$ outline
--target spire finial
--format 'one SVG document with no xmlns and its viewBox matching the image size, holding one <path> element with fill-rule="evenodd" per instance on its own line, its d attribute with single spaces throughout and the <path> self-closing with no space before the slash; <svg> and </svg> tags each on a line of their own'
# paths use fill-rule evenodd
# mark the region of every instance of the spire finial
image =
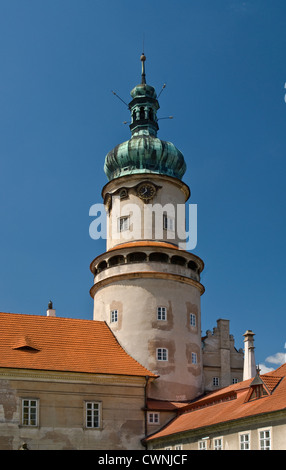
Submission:
<svg viewBox="0 0 286 470">
<path fill-rule="evenodd" d="M 145 66 L 146 57 L 144 53 L 145 52 L 143 52 L 140 58 L 140 59 L 142 63 L 141 84 L 146 84 Z"/>
</svg>

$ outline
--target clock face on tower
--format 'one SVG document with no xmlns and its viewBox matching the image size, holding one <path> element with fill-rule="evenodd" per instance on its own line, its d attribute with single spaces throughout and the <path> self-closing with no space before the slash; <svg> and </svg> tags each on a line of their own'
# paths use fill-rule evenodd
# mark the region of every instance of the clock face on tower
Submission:
<svg viewBox="0 0 286 470">
<path fill-rule="evenodd" d="M 156 189 L 154 185 L 150 183 L 143 183 L 138 186 L 137 191 L 138 196 L 144 201 L 148 201 L 152 199 L 155 195 L 156 193 Z"/>
</svg>

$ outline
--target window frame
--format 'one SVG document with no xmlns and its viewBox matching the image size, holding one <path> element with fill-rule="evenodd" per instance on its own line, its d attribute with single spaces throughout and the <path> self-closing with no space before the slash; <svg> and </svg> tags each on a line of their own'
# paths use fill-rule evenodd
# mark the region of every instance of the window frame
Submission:
<svg viewBox="0 0 286 470">
<path fill-rule="evenodd" d="M 167 308 L 162 306 L 158 306 L 160 307 L 157 307 L 157 320 L 160 321 L 167 321 Z"/>
<path fill-rule="evenodd" d="M 197 353 L 193 352 L 191 352 L 191 362 L 194 366 L 195 365 L 199 362 L 198 361 Z"/>
<path fill-rule="evenodd" d="M 117 219 L 118 221 L 118 225 L 117 229 L 119 233 L 126 231 L 128 231 L 130 228 L 130 217 L 128 216 L 122 216 Z"/>
<path fill-rule="evenodd" d="M 207 450 L 207 440 L 205 439 L 203 440 L 199 440 L 198 443 L 198 450 Z"/>
<path fill-rule="evenodd" d="M 218 387 L 220 384 L 220 378 L 218 376 L 214 376 L 212 379 L 212 385 L 216 387 Z"/>
<path fill-rule="evenodd" d="M 266 427 L 264 428 L 258 429 L 259 451 L 260 450 L 272 450 L 272 427 Z M 261 437 L 261 434 L 268 432 L 269 432 L 269 437 Z M 269 441 L 269 445 L 265 445 L 265 441 Z"/>
<path fill-rule="evenodd" d="M 239 433 L 239 450 L 251 450 L 250 435 L 250 431 L 246 431 Z M 244 439 L 246 435 L 248 437 L 248 441 L 244 440 Z"/>
<path fill-rule="evenodd" d="M 213 439 L 213 446 L 214 450 L 223 450 L 223 437 L 217 437 Z"/>
<path fill-rule="evenodd" d="M 160 425 L 160 413 L 158 412 L 148 412 L 148 424 L 153 425 Z"/>
<path fill-rule="evenodd" d="M 85 429 L 92 430 L 101 429 L 102 427 L 102 403 L 98 401 L 91 400 L 87 400 L 84 402 L 85 412 L 85 416 L 84 425 Z M 91 420 L 92 425 L 88 425 L 88 411 L 91 411 L 91 417 L 90 422 Z M 96 408 L 95 410 L 95 405 L 97 405 L 97 425 L 93 424 L 95 423 L 95 414 Z M 92 407 L 88 409 L 88 405 L 92 405 Z"/>
<path fill-rule="evenodd" d="M 110 310 L 110 323 L 117 323 L 118 321 L 118 310 L 116 309 L 112 309 L 114 310 Z"/>
<path fill-rule="evenodd" d="M 163 362 L 167 362 L 168 360 L 168 349 L 166 348 L 161 347 L 156 349 L 156 355 L 157 361 Z M 158 357 L 160 356 L 161 358 Z"/>
<path fill-rule="evenodd" d="M 173 217 L 168 217 L 168 215 L 167 214 L 163 214 L 163 229 L 167 231 L 174 232 L 175 232 L 175 218 Z"/>
<path fill-rule="evenodd" d="M 37 398 L 25 398 L 27 397 L 20 399 L 22 400 L 21 405 L 21 414 L 22 412 L 21 421 L 21 425 L 27 427 L 38 427 L 39 425 L 39 399 Z M 35 405 L 32 405 L 32 402 L 35 402 Z M 24 402 L 28 402 L 27 406 Z M 28 413 L 27 417 L 26 418 L 26 413 Z M 32 423 L 32 421 L 33 420 L 36 422 Z M 34 412 L 34 418 L 32 415 Z"/>
<path fill-rule="evenodd" d="M 183 450 L 183 444 L 178 444 L 176 445 L 175 446 L 175 450 Z"/>
<path fill-rule="evenodd" d="M 192 313 L 190 313 L 190 326 L 192 327 L 196 327 L 196 322 L 197 324 L 196 318 L 196 314 Z"/>
</svg>

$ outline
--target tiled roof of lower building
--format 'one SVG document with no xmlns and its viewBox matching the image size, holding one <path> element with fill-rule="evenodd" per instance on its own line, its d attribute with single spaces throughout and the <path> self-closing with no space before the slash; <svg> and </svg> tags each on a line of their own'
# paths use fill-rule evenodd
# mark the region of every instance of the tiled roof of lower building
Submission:
<svg viewBox="0 0 286 470">
<path fill-rule="evenodd" d="M 261 381 L 268 392 L 255 399 L 250 399 L 250 391 L 254 380 L 250 379 L 230 386 L 209 394 L 179 409 L 177 417 L 174 419 L 162 429 L 146 439 L 146 441 L 150 441 L 161 438 L 165 438 L 179 433 L 183 433 L 205 427 L 212 426 L 254 416 L 265 413 L 269 413 L 282 410 L 286 410 L 286 363 L 276 370 L 260 376 Z"/>
<path fill-rule="evenodd" d="M 146 376 L 155 377 L 155 375 L 140 364 L 123 349 L 105 322 L 98 321 L 20 314 L 0 313 L 0 329 L 1 333 L 0 350 L 0 368 L 30 369 L 74 372 L 100 374 L 109 374 L 135 376 Z"/>
</svg>

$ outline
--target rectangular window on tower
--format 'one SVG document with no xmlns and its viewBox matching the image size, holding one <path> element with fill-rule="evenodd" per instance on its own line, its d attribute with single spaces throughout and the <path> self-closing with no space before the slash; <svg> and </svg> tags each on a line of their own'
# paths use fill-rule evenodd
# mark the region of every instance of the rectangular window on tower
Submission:
<svg viewBox="0 0 286 470">
<path fill-rule="evenodd" d="M 192 352 L 191 356 L 192 364 L 197 364 L 197 354 L 193 352 Z"/>
<path fill-rule="evenodd" d="M 130 220 L 128 216 L 124 216 L 126 217 L 120 217 L 118 220 L 118 232 L 122 232 L 128 230 L 129 230 L 129 226 Z"/>
<path fill-rule="evenodd" d="M 192 313 L 190 315 L 190 325 L 194 327 L 196 326 L 196 315 Z"/>
<path fill-rule="evenodd" d="M 173 217 L 169 217 L 165 214 L 163 214 L 163 228 L 164 230 L 173 231 L 175 230 L 175 219 Z"/>
<path fill-rule="evenodd" d="M 157 310 L 157 320 L 166 321 L 167 319 L 167 311 L 166 307 L 158 307 Z"/>
<path fill-rule="evenodd" d="M 157 360 L 160 361 L 168 361 L 168 350 L 165 348 L 157 348 Z"/>
<path fill-rule="evenodd" d="M 111 310 L 110 315 L 110 322 L 113 323 L 114 323 L 118 321 L 118 310 Z"/>
</svg>

